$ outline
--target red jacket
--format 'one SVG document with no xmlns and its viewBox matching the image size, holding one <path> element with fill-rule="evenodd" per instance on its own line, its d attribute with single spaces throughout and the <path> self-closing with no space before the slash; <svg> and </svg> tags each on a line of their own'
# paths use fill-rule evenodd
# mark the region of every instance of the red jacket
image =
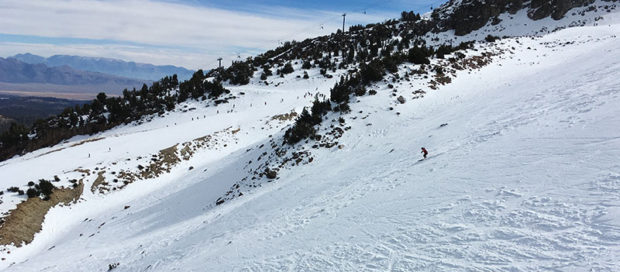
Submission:
<svg viewBox="0 0 620 272">
<path fill-rule="evenodd" d="M 428 151 L 424 148 L 423 147 L 421 153 L 424 153 L 425 155 L 428 154 Z"/>
</svg>

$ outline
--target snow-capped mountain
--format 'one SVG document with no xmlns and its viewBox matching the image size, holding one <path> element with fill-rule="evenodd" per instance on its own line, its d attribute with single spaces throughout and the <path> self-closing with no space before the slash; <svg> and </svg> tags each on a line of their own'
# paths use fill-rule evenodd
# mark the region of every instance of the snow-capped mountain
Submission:
<svg viewBox="0 0 620 272">
<path fill-rule="evenodd" d="M 346 36 L 336 34 L 287 45 L 254 58 L 251 72 L 242 66 L 208 73 L 157 94 L 162 101 L 171 96 L 178 102 L 171 110 L 156 111 L 119 125 L 109 120 L 117 114 L 107 106 L 95 114 L 76 116 L 78 123 L 101 122 L 111 125 L 92 135 L 80 135 L 0 162 L 0 170 L 5 190 L 0 207 L 4 215 L 0 231 L 0 266 L 8 271 L 389 271 L 615 271 L 620 264 L 620 94 L 620 21 L 616 2 L 553 1 L 551 11 L 539 12 L 538 1 L 529 1 L 514 9 L 499 9 L 485 15 L 488 21 L 463 32 L 448 27 L 451 19 L 479 1 L 451 1 L 431 14 L 349 30 Z M 46 197 L 19 195 L 19 190 L 43 193 L 47 182 L 57 187 Z M 484 4 L 502 7 L 515 1 L 496 0 Z M 28 136 L 35 144 L 44 132 L 35 130 Z M 141 100 L 150 95 L 153 88 L 137 95 Z M 430 152 L 425 160 L 420 153 L 421 146 Z M 205 85 L 220 80 L 224 86 Z M 566 3 L 574 3 L 559 16 Z M 127 93 L 128 101 L 137 97 Z"/>
</svg>

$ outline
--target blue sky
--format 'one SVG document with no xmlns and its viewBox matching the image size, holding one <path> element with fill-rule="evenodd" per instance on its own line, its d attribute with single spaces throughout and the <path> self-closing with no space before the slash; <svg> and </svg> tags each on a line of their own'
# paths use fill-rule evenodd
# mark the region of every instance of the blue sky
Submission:
<svg viewBox="0 0 620 272">
<path fill-rule="evenodd" d="M 297 40 L 332 33 L 342 26 L 342 13 L 347 13 L 347 25 L 372 23 L 398 17 L 402 10 L 413 10 L 421 13 L 429 11 L 431 6 L 437 7 L 446 0 L 424 0 L 416 1 L 394 0 L 375 1 L 371 0 L 317 1 L 235 0 L 222 1 L 190 0 L 1 0 L 0 5 L 0 58 L 27 52 L 44 56 L 62 54 L 117 58 L 130 61 L 184 66 L 193 69 L 212 69 L 217 63 L 216 59 L 221 56 L 227 61 L 254 55 L 270 49 L 287 40 Z"/>
</svg>

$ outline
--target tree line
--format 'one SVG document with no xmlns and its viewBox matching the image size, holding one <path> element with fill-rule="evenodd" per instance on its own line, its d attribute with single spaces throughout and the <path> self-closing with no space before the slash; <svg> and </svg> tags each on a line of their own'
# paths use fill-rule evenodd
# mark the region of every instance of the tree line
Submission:
<svg viewBox="0 0 620 272">
<path fill-rule="evenodd" d="M 51 146 L 77 135 L 98 133 L 122 124 L 126 124 L 139 120 L 145 116 L 156 114 L 162 115 L 167 111 L 174 110 L 176 105 L 189 99 L 215 99 L 223 94 L 231 92 L 222 86 L 221 81 L 214 80 L 210 81 L 206 80 L 208 76 L 201 70 L 197 70 L 189 80 L 179 83 L 176 75 L 165 77 L 149 86 L 144 84 L 141 89 L 125 90 L 120 97 L 109 97 L 104 93 L 99 93 L 92 102 L 67 108 L 61 114 L 45 119 L 36 121 L 30 128 L 14 123 L 10 127 L 8 131 L 0 135 L 0 159 L 3 160 L 19 154 L 32 151 L 44 147 Z"/>
</svg>

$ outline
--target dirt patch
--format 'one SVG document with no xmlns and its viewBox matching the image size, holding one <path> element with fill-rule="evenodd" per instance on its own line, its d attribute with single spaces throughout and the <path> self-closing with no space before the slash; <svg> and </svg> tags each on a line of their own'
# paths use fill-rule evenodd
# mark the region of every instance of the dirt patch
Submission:
<svg viewBox="0 0 620 272">
<path fill-rule="evenodd" d="M 23 245 L 32 242 L 36 233 L 42 229 L 42 224 L 49 209 L 59 204 L 67 205 L 78 200 L 82 194 L 84 186 L 81 180 L 77 187 L 72 189 L 66 188 L 58 189 L 54 189 L 50 199 L 46 201 L 39 198 L 29 198 L 25 201 L 17 205 L 15 209 L 10 211 L 8 216 L 4 218 L 4 222 L 0 227 L 0 245 L 14 245 L 19 247 Z"/>
<path fill-rule="evenodd" d="M 193 141 L 196 148 L 199 148 L 210 147 L 209 144 L 213 138 L 209 135 L 206 136 L 194 139 Z"/>
<path fill-rule="evenodd" d="M 437 84 L 438 83 L 442 85 L 445 85 L 450 84 L 452 80 L 451 79 L 450 77 L 444 74 L 438 74 L 436 77 Z"/>
<path fill-rule="evenodd" d="M 105 171 L 102 171 L 98 173 L 98 177 L 95 180 L 91 186 L 91 192 L 94 193 L 100 185 L 102 185 L 105 181 L 105 179 L 103 175 L 105 174 Z"/>
<path fill-rule="evenodd" d="M 183 159 L 184 160 L 188 160 L 192 157 L 194 152 L 193 151 L 191 147 L 191 143 L 187 142 L 183 144 L 183 148 L 180 151 L 181 156 Z"/>
<path fill-rule="evenodd" d="M 412 99 L 416 99 L 423 98 L 426 93 L 426 92 L 420 89 L 417 90 L 413 92 L 412 91 L 413 96 Z"/>
<path fill-rule="evenodd" d="M 177 154 L 177 150 L 178 144 L 177 144 L 168 148 L 160 150 L 158 154 L 151 157 L 151 162 L 146 166 L 142 167 L 137 171 L 133 171 L 129 169 L 119 171 L 114 177 L 116 177 L 111 181 L 115 183 L 120 181 L 123 185 L 114 185 L 110 187 L 108 182 L 103 181 L 98 184 L 100 193 L 104 193 L 106 191 L 121 189 L 138 180 L 143 180 L 158 177 L 164 173 L 169 173 L 173 167 L 181 161 L 181 160 Z M 94 187 L 90 190 L 94 192 Z M 98 182 L 96 180 L 93 186 Z"/>
<path fill-rule="evenodd" d="M 456 71 L 463 70 L 470 70 L 470 71 L 479 69 L 491 63 L 494 56 L 504 53 L 500 49 L 500 52 L 482 52 L 480 56 L 474 56 L 467 58 L 460 59 L 456 59 L 452 58 L 447 62 L 445 61 L 438 64 L 435 68 L 440 68 L 445 71 L 441 73 L 437 73 L 432 80 L 429 81 L 429 88 L 436 90 L 438 89 L 440 85 L 446 85 L 451 83 L 453 77 L 456 77 Z"/>
<path fill-rule="evenodd" d="M 156 161 L 154 161 L 140 173 L 143 179 L 153 178 L 158 176 L 163 173 L 169 173 L 173 166 L 177 164 L 180 160 L 176 153 L 178 144 L 173 146 L 159 151 L 158 158 Z"/>
<path fill-rule="evenodd" d="M 183 160 L 190 160 L 198 149 L 209 148 L 216 149 L 222 145 L 218 139 L 217 135 L 234 135 L 240 131 L 240 129 L 233 130 L 231 126 L 221 131 L 215 132 L 214 136 L 208 135 L 194 139 L 194 140 L 178 144 L 161 150 L 156 154 L 152 154 L 148 164 L 140 164 L 137 170 L 133 169 L 127 169 L 121 170 L 116 173 L 112 172 L 113 176 L 108 176 L 107 182 L 103 181 L 99 183 L 95 182 L 94 187 L 90 190 L 98 189 L 100 193 L 105 193 L 111 191 L 119 190 L 136 181 L 150 179 L 158 177 L 163 174 L 168 173 Z M 223 144 L 224 148 L 227 145 Z"/>
<path fill-rule="evenodd" d="M 90 169 L 85 169 L 80 168 L 73 170 L 76 172 L 82 173 L 88 175 L 90 175 Z"/>
<path fill-rule="evenodd" d="M 101 140 L 105 138 L 106 137 L 99 137 L 101 138 L 96 138 L 84 140 L 79 142 L 72 145 L 70 146 L 72 147 L 81 145 L 89 142 L 93 142 Z"/>
<path fill-rule="evenodd" d="M 178 144 L 173 146 L 165 149 L 160 150 L 159 155 L 161 159 L 162 164 L 164 164 L 168 167 L 172 166 L 180 161 L 177 155 L 176 154 Z"/>
<path fill-rule="evenodd" d="M 284 121 L 288 121 L 293 120 L 296 116 L 297 118 L 297 113 L 294 111 L 289 112 L 291 113 L 282 114 L 273 116 L 271 119 L 274 120 Z"/>
</svg>

